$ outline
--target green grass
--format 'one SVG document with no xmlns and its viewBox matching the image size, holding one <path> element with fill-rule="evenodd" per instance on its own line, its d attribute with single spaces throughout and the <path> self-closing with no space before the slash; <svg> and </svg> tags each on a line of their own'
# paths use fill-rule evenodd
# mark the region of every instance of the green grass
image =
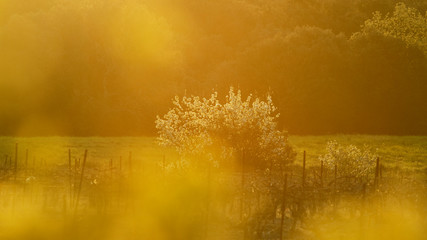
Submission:
<svg viewBox="0 0 427 240">
<path fill-rule="evenodd" d="M 0 161 L 4 161 L 5 155 L 14 156 L 15 148 L 15 143 L 18 143 L 19 151 L 18 153 L 21 165 L 25 157 L 25 150 L 29 149 L 29 163 L 32 163 L 35 157 L 36 162 L 43 160 L 49 163 L 53 163 L 62 164 L 68 162 L 68 149 L 71 149 L 73 158 L 81 158 L 86 148 L 89 152 L 88 161 L 103 161 L 108 162 L 111 158 L 115 161 L 121 157 L 127 160 L 131 151 L 134 161 L 161 161 L 165 154 L 167 158 L 176 157 L 176 153 L 172 151 L 167 151 L 157 146 L 153 137 L 24 137 L 0 137 Z M 335 140 L 344 145 L 352 144 L 360 147 L 366 145 L 376 151 L 386 165 L 398 167 L 413 170 L 420 170 L 424 171 L 427 167 L 427 136 L 385 136 L 363 135 L 326 135 L 322 136 L 290 136 L 289 141 L 295 149 L 297 153 L 297 162 L 302 162 L 302 153 L 305 149 L 307 153 L 307 165 L 319 165 L 318 156 L 324 154 L 326 145 L 328 141 Z"/>
<path fill-rule="evenodd" d="M 146 137 L 27 137 L 0 137 L 0 159 L 4 159 L 4 155 L 14 156 L 15 152 L 15 144 L 18 143 L 18 153 L 21 163 L 25 157 L 25 150 L 29 149 L 29 163 L 36 157 L 36 161 L 44 160 L 48 163 L 64 163 L 68 162 L 68 149 L 71 150 L 73 158 L 82 158 L 85 149 L 88 149 L 88 161 L 108 161 L 111 159 L 116 160 L 121 157 L 125 160 L 129 158 L 129 153 L 132 152 L 132 158 L 139 160 L 153 160 L 162 159 L 163 154 L 173 154 L 160 148 L 156 144 L 154 138 Z"/>
</svg>

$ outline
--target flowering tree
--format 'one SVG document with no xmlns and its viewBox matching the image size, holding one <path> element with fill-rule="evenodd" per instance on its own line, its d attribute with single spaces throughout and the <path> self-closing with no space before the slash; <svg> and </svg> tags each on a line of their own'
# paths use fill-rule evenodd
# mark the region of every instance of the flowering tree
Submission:
<svg viewBox="0 0 427 240">
<path fill-rule="evenodd" d="M 373 153 L 366 147 L 362 149 L 358 148 L 355 145 L 343 146 L 334 141 L 328 142 L 326 147 L 327 153 L 324 155 L 318 158 L 323 161 L 329 169 L 333 170 L 336 164 L 338 170 L 338 174 L 340 177 L 353 178 L 361 180 L 367 180 L 368 175 L 374 171 L 377 156 Z"/>
<path fill-rule="evenodd" d="M 403 3 L 397 3 L 394 12 L 391 14 L 387 14 L 384 16 L 378 11 L 373 13 L 373 18 L 366 20 L 360 32 L 356 33 L 351 37 L 354 39 L 374 32 L 380 33 L 384 35 L 403 40 L 408 45 L 418 46 L 427 55 L 427 13 L 424 15 L 414 8 L 408 7 Z"/>
<path fill-rule="evenodd" d="M 287 141 L 287 133 L 277 130 L 277 120 L 279 116 L 277 109 L 273 104 L 271 96 L 267 96 L 266 102 L 250 95 L 244 100 L 239 89 L 236 93 L 231 87 L 224 104 L 219 101 L 217 92 L 213 93 L 208 99 L 195 96 L 180 98 L 176 96 L 173 102 L 174 106 L 163 118 L 157 116 L 156 125 L 159 134 L 158 141 L 160 145 L 175 148 L 184 159 L 191 156 L 204 157 L 217 165 L 228 162 L 233 159 L 245 160 L 246 163 L 252 166 L 264 166 L 268 162 L 275 164 L 285 164 L 293 159 L 294 154 Z"/>
</svg>

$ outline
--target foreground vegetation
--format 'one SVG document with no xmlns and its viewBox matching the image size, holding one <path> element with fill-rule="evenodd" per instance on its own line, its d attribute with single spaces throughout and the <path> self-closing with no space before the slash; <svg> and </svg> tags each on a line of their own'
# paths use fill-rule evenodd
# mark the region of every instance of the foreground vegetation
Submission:
<svg viewBox="0 0 427 240">
<path fill-rule="evenodd" d="M 2 239 L 241 239 L 380 239 L 421 239 L 425 236 L 426 210 L 426 184 L 425 179 L 427 144 L 427 137 L 408 137 L 353 135 L 336 136 L 290 136 L 289 141 L 297 150 L 296 162 L 282 172 L 245 172 L 243 184 L 240 168 L 221 169 L 189 167 L 184 170 L 173 164 L 179 158 L 174 152 L 157 147 L 153 138 L 70 138 L 64 137 L 24 138 L 0 137 L 0 153 L 3 158 L 0 162 L 1 175 L 0 196 L 1 219 L 0 234 Z M 371 172 L 366 182 L 351 181 L 340 177 L 339 168 L 337 175 L 326 167 L 322 169 L 318 156 L 326 154 L 326 142 L 335 139 L 343 145 L 354 144 L 358 146 L 368 143 L 372 148 L 376 148 L 382 165 L 381 172 Z M 306 169 L 303 168 L 303 150 L 306 151 Z M 18 162 L 15 169 L 16 142 L 18 147 Z M 85 159 L 85 148 L 88 152 Z"/>
</svg>

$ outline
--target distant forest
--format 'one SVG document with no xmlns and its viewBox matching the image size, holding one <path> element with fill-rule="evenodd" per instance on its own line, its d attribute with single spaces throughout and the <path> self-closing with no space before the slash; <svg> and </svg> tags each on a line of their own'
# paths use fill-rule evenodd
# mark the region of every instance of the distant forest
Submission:
<svg viewBox="0 0 427 240">
<path fill-rule="evenodd" d="M 207 97 L 214 89 L 221 96 L 225 96 L 231 85 L 242 90 L 243 96 L 252 93 L 260 97 L 271 94 L 275 105 L 279 107 L 281 127 L 291 134 L 334 134 L 339 133 L 417 135 L 427 135 L 427 1 L 423 0 L 267 0 L 33 0 L 1 0 L 0 5 L 0 135 L 71 135 L 82 136 L 155 135 L 155 115 L 163 115 L 171 106 L 171 99 L 176 95 L 199 95 Z"/>
</svg>

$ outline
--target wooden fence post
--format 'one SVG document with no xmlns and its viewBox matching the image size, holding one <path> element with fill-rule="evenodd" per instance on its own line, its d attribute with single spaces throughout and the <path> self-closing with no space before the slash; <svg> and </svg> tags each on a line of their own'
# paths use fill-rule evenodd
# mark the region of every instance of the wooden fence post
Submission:
<svg viewBox="0 0 427 240">
<path fill-rule="evenodd" d="M 28 165 L 28 149 L 26 149 L 26 153 L 25 164 L 25 171 L 27 171 Z"/>
<path fill-rule="evenodd" d="M 334 208 L 336 208 L 337 200 L 337 163 L 335 163 L 334 170 L 334 191 L 333 195 L 334 203 Z"/>
<path fill-rule="evenodd" d="M 132 172 L 132 153 L 130 150 L 129 155 L 129 170 L 131 174 Z"/>
<path fill-rule="evenodd" d="M 281 210 L 281 215 L 280 232 L 280 240 L 284 239 L 283 238 L 283 233 L 284 219 L 286 204 L 287 186 L 287 182 L 288 174 L 285 174 L 284 184 L 283 189 L 283 196 Z"/>
<path fill-rule="evenodd" d="M 321 161 L 320 172 L 320 186 L 323 187 L 323 171 L 324 169 L 323 160 Z"/>
<path fill-rule="evenodd" d="M 72 172 L 71 155 L 71 149 L 69 149 L 68 152 L 68 162 L 69 178 L 69 195 L 70 207 L 74 206 L 73 205 L 73 200 L 72 202 L 73 196 L 72 179 L 73 175 Z"/>
<path fill-rule="evenodd" d="M 303 156 L 303 166 L 302 181 L 302 186 L 303 192 L 305 188 L 306 172 L 306 152 L 304 149 Z"/>
<path fill-rule="evenodd" d="M 376 162 L 375 176 L 374 183 L 375 189 L 377 190 L 379 185 L 379 181 L 380 167 L 380 159 L 381 158 L 377 157 Z"/>
<path fill-rule="evenodd" d="M 113 159 L 111 158 L 109 163 L 110 177 L 111 181 L 113 178 Z"/>
<path fill-rule="evenodd" d="M 18 143 L 16 143 L 15 148 L 15 157 L 14 172 L 14 179 L 15 181 L 17 180 L 17 176 L 18 160 Z"/>
<path fill-rule="evenodd" d="M 240 219 L 243 224 L 242 223 L 243 229 L 243 239 L 246 239 L 246 224 L 244 221 L 244 212 L 245 202 L 244 204 L 245 196 L 245 163 L 246 165 L 245 156 L 246 158 L 244 149 L 242 152 L 242 157 L 241 176 L 241 193 L 240 212 Z"/>
<path fill-rule="evenodd" d="M 77 194 L 75 207 L 74 210 L 74 215 L 76 215 L 79 203 L 79 201 L 82 185 L 84 174 L 85 166 L 87 155 L 87 150 L 86 148 L 84 155 L 82 168 L 81 173 L 80 181 Z"/>
<path fill-rule="evenodd" d="M 122 156 L 120 156 L 119 163 L 119 170 L 121 173 L 122 167 Z"/>
</svg>

